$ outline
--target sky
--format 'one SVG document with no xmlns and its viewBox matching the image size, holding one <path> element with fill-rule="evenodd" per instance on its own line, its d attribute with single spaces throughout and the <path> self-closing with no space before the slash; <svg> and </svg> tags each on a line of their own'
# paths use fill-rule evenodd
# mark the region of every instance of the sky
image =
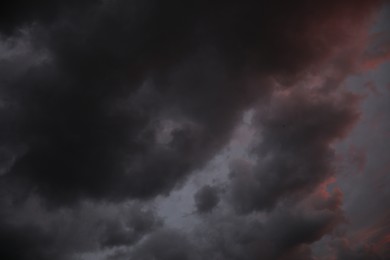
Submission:
<svg viewBox="0 0 390 260">
<path fill-rule="evenodd" d="M 0 259 L 15 260 L 342 260 L 385 260 L 390 258 L 390 50 L 390 2 L 379 0 L 275 1 L 256 0 L 225 1 L 133 0 L 49 0 L 29 1 L 17 0 L 10 3 L 0 3 Z"/>
</svg>

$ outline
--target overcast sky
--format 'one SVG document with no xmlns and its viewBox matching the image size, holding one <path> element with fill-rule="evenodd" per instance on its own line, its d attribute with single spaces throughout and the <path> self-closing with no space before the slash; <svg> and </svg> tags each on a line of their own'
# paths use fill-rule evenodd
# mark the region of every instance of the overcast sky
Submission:
<svg viewBox="0 0 390 260">
<path fill-rule="evenodd" d="M 390 259 L 390 67 L 390 7 L 388 2 L 379 0 L 275 1 L 251 0 L 230 1 L 94 0 L 51 0 L 29 1 L 17 0 L 0 6 L 0 259 L 19 260 L 357 260 L 383 260 Z"/>
</svg>

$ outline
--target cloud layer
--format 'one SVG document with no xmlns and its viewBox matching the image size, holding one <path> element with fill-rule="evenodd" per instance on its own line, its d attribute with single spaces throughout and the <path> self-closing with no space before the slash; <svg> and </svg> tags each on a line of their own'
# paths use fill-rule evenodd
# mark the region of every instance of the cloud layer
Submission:
<svg viewBox="0 0 390 260">
<path fill-rule="evenodd" d="M 377 66 L 367 66 L 372 57 L 385 56 L 382 49 L 367 51 L 372 38 L 370 30 L 383 3 L 379 1 L 286 1 L 198 1 L 118 0 L 90 1 L 40 1 L 34 4 L 21 1 L 0 8 L 0 182 L 1 189 L 0 242 L 0 259 L 161 259 L 165 260 L 184 259 L 360 259 L 384 259 L 389 256 L 387 232 L 379 232 L 371 248 L 355 246 L 341 228 L 347 219 L 342 205 L 343 191 L 333 186 L 339 170 L 336 143 L 348 136 L 360 117 L 363 97 L 345 87 L 347 77 Z M 197 220 L 184 231 L 167 226 L 159 215 L 155 200 L 183 187 L 231 142 L 244 114 L 251 109 L 254 116 L 249 124 L 254 134 L 254 141 L 248 152 L 252 157 L 223 162 L 230 165 L 224 183 L 208 183 L 195 191 L 193 217 Z M 326 252 L 317 257 L 312 246 L 333 235 Z M 381 230 L 389 222 L 385 220 L 379 224 Z"/>
</svg>

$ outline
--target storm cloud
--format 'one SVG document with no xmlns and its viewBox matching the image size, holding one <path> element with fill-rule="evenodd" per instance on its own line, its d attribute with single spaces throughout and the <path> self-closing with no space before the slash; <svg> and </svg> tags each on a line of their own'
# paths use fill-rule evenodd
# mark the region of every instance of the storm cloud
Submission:
<svg viewBox="0 0 390 260">
<path fill-rule="evenodd" d="M 0 184 L 1 188 L 0 257 L 10 259 L 189 259 L 315 259 L 313 245 L 331 234 L 334 239 L 322 259 L 371 259 L 370 254 L 384 260 L 389 254 L 381 243 L 387 245 L 387 231 L 373 238 L 374 250 L 350 244 L 352 237 L 342 231 L 348 217 L 343 206 L 344 191 L 335 184 L 340 171 L 337 144 L 348 137 L 363 113 L 360 107 L 365 97 L 345 87 L 349 77 L 377 67 L 386 60 L 386 52 L 379 43 L 370 49 L 374 37 L 370 31 L 384 3 L 378 0 L 344 1 L 231 1 L 87 0 L 83 1 L 39 1 L 35 3 L 20 1 L 0 7 Z M 188 186 L 196 175 L 207 174 L 207 165 L 222 153 L 235 137 L 235 132 L 249 109 L 253 115 L 248 127 L 252 128 L 253 142 L 247 150 L 249 157 L 223 161 L 228 170 L 220 182 L 207 183 L 191 189 L 194 208 L 190 215 L 195 221 L 183 230 L 168 226 L 160 215 L 158 200 L 169 199 L 173 192 L 190 192 Z M 382 229 L 388 222 L 382 221 L 378 228 Z"/>
</svg>

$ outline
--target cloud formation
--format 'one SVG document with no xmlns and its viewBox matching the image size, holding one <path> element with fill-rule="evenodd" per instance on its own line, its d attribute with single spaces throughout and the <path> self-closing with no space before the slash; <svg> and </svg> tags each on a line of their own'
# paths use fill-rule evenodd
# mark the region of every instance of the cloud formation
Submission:
<svg viewBox="0 0 390 260">
<path fill-rule="evenodd" d="M 88 254 L 95 259 L 189 259 L 315 259 L 311 246 L 326 236 L 338 234 L 330 250 L 334 259 L 358 259 L 374 252 L 381 260 L 390 253 L 383 249 L 388 242 L 386 232 L 375 238 L 377 247 L 372 250 L 349 244 L 350 238 L 338 229 L 346 220 L 342 205 L 343 191 L 329 188 L 337 175 L 336 143 L 346 137 L 359 119 L 362 97 L 344 87 L 349 75 L 365 71 L 368 58 L 382 60 L 366 50 L 370 42 L 370 29 L 382 4 L 380 0 L 342 1 L 218 1 L 88 0 L 84 1 L 40 1 L 33 3 L 18 1 L 11 5 L 0 4 L 0 180 L 2 213 L 0 217 L 0 259 L 88 259 Z M 243 115 L 249 109 L 253 110 L 252 127 L 258 140 L 249 153 L 252 157 L 230 162 L 230 173 L 223 185 L 207 183 L 194 194 L 196 223 L 185 231 L 167 227 L 152 206 L 156 198 L 167 196 L 175 189 L 182 187 L 228 144 Z"/>
</svg>

